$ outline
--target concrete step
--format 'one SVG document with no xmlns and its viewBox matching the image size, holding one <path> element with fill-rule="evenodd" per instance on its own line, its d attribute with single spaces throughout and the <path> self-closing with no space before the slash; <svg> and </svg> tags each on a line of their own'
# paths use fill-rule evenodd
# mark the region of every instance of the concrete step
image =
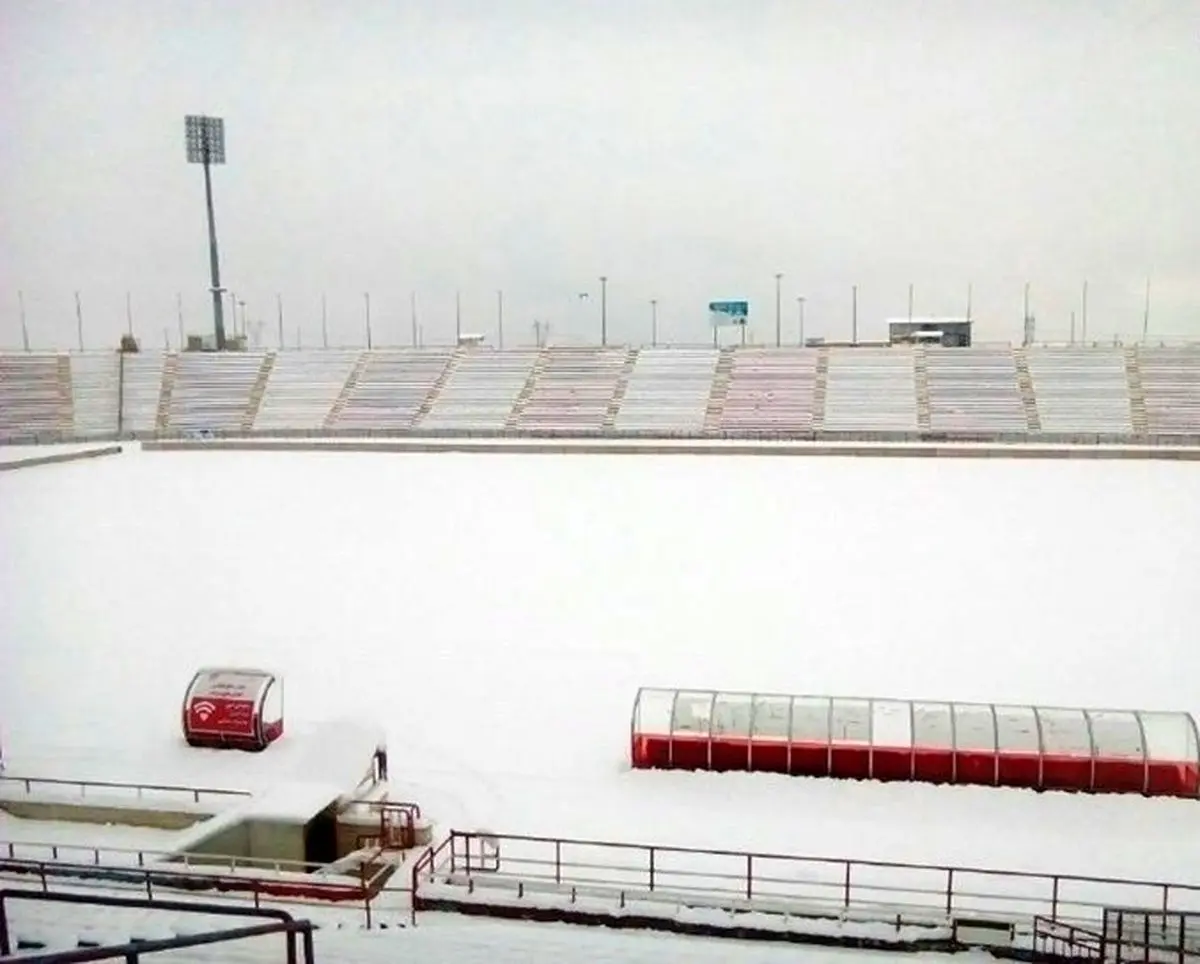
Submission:
<svg viewBox="0 0 1200 964">
<path fill-rule="evenodd" d="M 461 358 L 461 349 L 457 349 L 446 364 L 419 407 L 413 419 L 413 428 L 418 427 L 423 419 L 429 415 L 437 401 L 442 391 L 453 375 Z"/>
<path fill-rule="evenodd" d="M 250 398 L 242 422 L 242 431 L 248 431 L 252 430 L 258 415 L 269 379 L 277 356 L 277 352 L 268 352 L 263 359 L 250 394 Z"/>
<path fill-rule="evenodd" d="M 931 408 L 927 354 L 924 346 L 919 345 L 914 347 L 913 356 L 917 406 L 918 429 L 922 432 L 931 432 Z"/>
<path fill-rule="evenodd" d="M 1017 372 L 1017 380 L 1025 416 L 1027 431 L 1034 433 L 1041 433 L 1041 424 L 1036 399 L 1035 389 L 1027 357 L 1026 350 L 1022 347 L 1012 349 Z"/>
<path fill-rule="evenodd" d="M 534 364 L 530 371 L 522 388 L 505 422 L 505 428 L 509 430 L 517 428 L 526 407 L 535 390 L 536 384 L 546 366 L 548 357 L 548 350 L 543 347 L 539 352 Z"/>
<path fill-rule="evenodd" d="M 156 415 L 156 431 L 165 432 L 169 430 L 171 400 L 179 366 L 179 358 L 177 353 L 171 352 L 165 356 L 161 380 L 159 398 Z"/>
<path fill-rule="evenodd" d="M 718 431 L 723 417 L 724 406 L 731 378 L 735 349 L 730 347 L 722 348 L 714 374 L 705 416 L 705 431 Z"/>
<path fill-rule="evenodd" d="M 603 424 L 604 430 L 612 430 L 621 407 L 639 354 L 638 349 L 630 347 L 616 385 Z"/>
<path fill-rule="evenodd" d="M 829 348 L 819 348 L 817 359 L 812 410 L 812 423 L 814 431 L 823 431 L 826 413 L 826 405 L 828 390 L 829 368 Z"/>
<path fill-rule="evenodd" d="M 1126 377 L 1130 400 L 1132 425 L 1134 433 L 1141 435 L 1149 435 L 1148 415 L 1140 365 L 1140 353 L 1137 345 L 1129 345 L 1124 347 L 1124 357 Z"/>
<path fill-rule="evenodd" d="M 334 429 L 343 411 L 354 392 L 369 359 L 370 351 L 363 351 L 359 355 L 347 376 L 342 388 L 326 416 L 323 425 L 324 429 Z"/>
</svg>

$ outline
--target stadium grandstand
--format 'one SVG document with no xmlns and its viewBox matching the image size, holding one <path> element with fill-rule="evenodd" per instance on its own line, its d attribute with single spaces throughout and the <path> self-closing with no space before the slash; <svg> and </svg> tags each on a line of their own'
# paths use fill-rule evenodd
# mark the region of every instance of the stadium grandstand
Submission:
<svg viewBox="0 0 1200 964">
<path fill-rule="evenodd" d="M 1200 347 L 1105 346 L 1018 347 L 980 344 L 964 348 L 905 343 L 886 346 L 619 348 L 549 347 L 501 351 L 480 347 L 399 350 L 25 353 L 0 355 L 0 442 L 49 442 L 196 435 L 487 435 L 913 440 L 1010 442 L 1195 444 L 1200 438 Z"/>
</svg>

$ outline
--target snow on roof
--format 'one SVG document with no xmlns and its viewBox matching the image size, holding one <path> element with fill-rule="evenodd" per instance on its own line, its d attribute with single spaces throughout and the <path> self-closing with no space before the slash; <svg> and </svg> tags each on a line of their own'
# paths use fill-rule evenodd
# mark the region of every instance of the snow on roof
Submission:
<svg viewBox="0 0 1200 964">
<path fill-rule="evenodd" d="M 267 820 L 300 824 L 305 823 L 341 797 L 346 791 L 342 785 L 329 782 L 294 781 L 280 784 L 253 798 L 242 807 L 237 808 L 241 818 L 249 820 Z"/>
<path fill-rule="evenodd" d="M 295 776 L 338 785 L 343 793 L 350 793 L 358 786 L 370 765 L 376 749 L 385 745 L 385 734 L 379 727 L 347 719 L 325 722 L 310 733 L 304 743 L 291 770 Z"/>
</svg>

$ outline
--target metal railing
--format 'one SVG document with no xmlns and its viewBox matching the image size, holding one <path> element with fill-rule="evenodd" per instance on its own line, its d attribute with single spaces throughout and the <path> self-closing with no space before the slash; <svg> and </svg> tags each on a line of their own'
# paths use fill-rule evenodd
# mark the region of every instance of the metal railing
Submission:
<svg viewBox="0 0 1200 964">
<path fill-rule="evenodd" d="M 198 873 L 214 874 L 259 871 L 281 874 L 291 873 L 315 876 L 311 864 L 294 860 L 160 850 L 111 847 L 83 844 L 67 844 L 55 842 L 0 840 L 0 860 L 80 866 L 118 868 L 181 868 Z"/>
<path fill-rule="evenodd" d="M 282 904 L 338 906 L 345 909 L 358 908 L 367 927 L 382 914 L 401 914 L 411 919 L 414 912 L 407 876 L 395 877 L 396 864 L 383 860 L 363 862 L 355 872 L 322 877 L 317 873 L 289 872 L 286 861 L 262 861 L 254 868 L 246 858 L 227 858 L 231 863 L 236 860 L 238 868 L 200 863 L 143 865 L 8 858 L 0 854 L 0 879 L 16 882 L 34 881 L 43 893 L 80 892 L 125 892 L 142 895 L 140 899 L 158 899 L 162 893 L 217 894 L 222 900 L 246 902 L 255 909 Z M 266 864 L 280 864 L 278 872 Z"/>
<path fill-rule="evenodd" d="M 534 904 L 542 896 L 557 906 L 584 898 L 601 898 L 623 908 L 630 900 L 700 906 L 818 916 L 857 914 L 864 919 L 876 918 L 937 926 L 961 914 L 1024 922 L 1037 917 L 1084 926 L 1101 926 L 1106 908 L 1117 905 L 1153 908 L 1165 912 L 1200 911 L 1200 885 L 994 869 L 716 850 L 522 835 L 493 835 L 454 831 L 438 848 L 427 851 L 412 869 L 415 908 L 446 886 L 468 895 L 467 902 L 486 903 L 493 895 L 502 902 L 514 896 Z"/>
<path fill-rule="evenodd" d="M 304 963 L 311 964 L 314 960 L 312 935 L 313 925 L 307 920 L 298 921 L 285 911 L 274 909 L 253 909 L 208 903 L 122 898 L 113 896 L 49 893 L 15 890 L 0 890 L 0 958 L 6 958 L 14 952 L 7 905 L 12 901 L 92 906 L 189 914 L 199 914 L 238 918 L 259 918 L 267 923 L 249 926 L 208 931 L 204 933 L 150 941 L 136 940 L 121 944 L 44 953 L 22 953 L 23 961 L 63 964 L 117 958 L 136 962 L 141 954 L 279 934 L 285 936 L 285 960 L 290 964 L 297 961 L 295 935 L 300 934 Z"/>
<path fill-rule="evenodd" d="M 0 776 L 0 797 L 5 796 L 5 791 L 17 790 L 30 797 L 40 788 L 66 788 L 78 791 L 78 798 L 99 806 L 116 803 L 115 798 L 132 796 L 136 801 L 142 802 L 153 796 L 160 802 L 163 797 L 188 797 L 193 804 L 201 803 L 203 797 L 236 798 L 249 798 L 251 791 L 235 789 L 223 789 L 182 785 L 136 783 L 11 776 Z"/>
<path fill-rule="evenodd" d="M 1033 923 L 1033 948 L 1035 956 L 1042 958 L 1086 960 L 1104 960 L 1104 936 L 1097 931 L 1056 921 L 1042 916 L 1036 916 Z"/>
<path fill-rule="evenodd" d="M 1107 962 L 1177 962 L 1200 960 L 1200 914 L 1174 911 L 1149 910 L 1142 908 L 1110 907 L 1105 910 L 1102 932 L 1103 940 L 1103 959 Z"/>
</svg>

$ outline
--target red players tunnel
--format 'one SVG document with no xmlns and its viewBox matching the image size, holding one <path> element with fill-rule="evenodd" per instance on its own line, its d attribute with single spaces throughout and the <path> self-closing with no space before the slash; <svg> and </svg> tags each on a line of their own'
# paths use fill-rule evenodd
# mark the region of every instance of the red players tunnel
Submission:
<svg viewBox="0 0 1200 964">
<path fill-rule="evenodd" d="M 803 776 L 978 785 L 1192 797 L 1200 795 L 1200 736 L 1195 719 L 1188 713 L 1081 709 L 641 688 L 632 712 L 631 759 L 633 768 L 768 772 Z"/>
</svg>

